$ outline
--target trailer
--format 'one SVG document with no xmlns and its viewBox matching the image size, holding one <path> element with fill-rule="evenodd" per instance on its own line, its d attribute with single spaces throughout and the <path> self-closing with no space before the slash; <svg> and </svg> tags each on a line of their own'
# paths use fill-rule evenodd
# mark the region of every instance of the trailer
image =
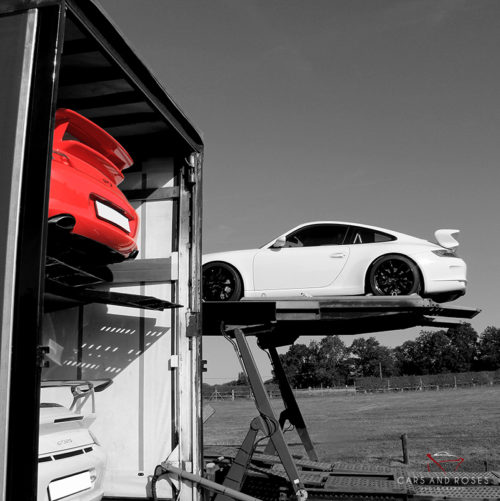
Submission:
<svg viewBox="0 0 500 501">
<path fill-rule="evenodd" d="M 202 474 L 201 438 L 200 375 L 201 366 L 200 315 L 201 172 L 204 146 L 201 136 L 103 12 L 90 0 L 7 0 L 0 4 L 1 63 L 3 70 L 0 85 L 2 119 L 0 145 L 3 162 L 0 280 L 1 284 L 0 453 L 0 498 L 10 500 L 21 499 L 36 500 L 38 457 L 38 421 L 41 381 L 112 379 L 113 385 L 96 395 L 98 415 L 93 429 L 108 454 L 105 496 L 145 499 L 150 495 L 151 476 L 156 464 L 173 453 L 182 467 L 195 474 Z M 124 146 L 134 161 L 120 186 L 140 217 L 139 257 L 108 267 L 112 278 L 104 279 L 53 254 L 53 233 L 47 222 L 47 213 L 55 111 L 62 108 L 74 110 L 101 127 Z M 198 486 L 186 480 L 180 499 L 199 499 Z M 49 388 L 51 402 L 59 402 L 53 388 Z M 165 485 L 161 496 L 171 497 L 171 489 Z"/>
</svg>

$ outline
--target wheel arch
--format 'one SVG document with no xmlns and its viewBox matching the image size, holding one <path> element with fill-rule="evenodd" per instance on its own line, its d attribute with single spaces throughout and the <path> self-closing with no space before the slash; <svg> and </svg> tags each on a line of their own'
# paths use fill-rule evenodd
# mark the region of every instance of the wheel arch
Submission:
<svg viewBox="0 0 500 501">
<path fill-rule="evenodd" d="M 370 278 L 370 273 L 375 263 L 381 258 L 388 256 L 396 256 L 403 257 L 411 261 L 415 265 L 417 269 L 419 274 L 419 278 L 421 283 L 422 293 L 423 295 L 425 292 L 425 282 L 424 275 L 418 263 L 411 257 L 406 254 L 399 252 L 387 252 L 376 257 L 369 265 L 365 271 L 364 282 L 364 290 L 367 295 L 370 291 L 370 283 L 369 276 Z"/>
</svg>

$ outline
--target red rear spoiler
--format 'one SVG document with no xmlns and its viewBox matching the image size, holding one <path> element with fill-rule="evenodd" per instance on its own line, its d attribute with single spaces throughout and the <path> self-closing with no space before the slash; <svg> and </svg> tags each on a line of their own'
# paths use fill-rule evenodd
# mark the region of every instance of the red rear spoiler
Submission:
<svg viewBox="0 0 500 501">
<path fill-rule="evenodd" d="M 105 131 L 96 124 L 74 111 L 67 109 L 58 109 L 56 112 L 56 118 L 53 149 L 55 150 L 61 147 L 64 135 L 66 132 L 70 134 L 80 142 L 96 151 L 108 160 L 116 169 L 120 171 L 129 167 L 133 164 L 133 160 L 121 144 Z"/>
</svg>

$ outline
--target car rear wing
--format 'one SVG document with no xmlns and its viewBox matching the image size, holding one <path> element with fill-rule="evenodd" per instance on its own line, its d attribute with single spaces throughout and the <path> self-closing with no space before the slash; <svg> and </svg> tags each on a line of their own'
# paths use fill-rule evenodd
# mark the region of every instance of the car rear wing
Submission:
<svg viewBox="0 0 500 501">
<path fill-rule="evenodd" d="M 112 384 L 112 379 L 97 379 L 95 380 L 44 380 L 40 383 L 42 388 L 57 387 L 74 387 L 87 386 L 89 390 L 92 389 L 96 392 L 101 392 Z"/>
<path fill-rule="evenodd" d="M 92 399 L 92 413 L 95 413 L 95 392 L 101 392 L 110 386 L 114 382 L 110 379 L 101 379 L 97 380 L 46 380 L 41 382 L 41 388 L 49 388 L 70 387 L 73 399 L 70 409 L 79 412 L 90 396 Z"/>
<path fill-rule="evenodd" d="M 437 243 L 441 246 L 448 249 L 455 249 L 459 246 L 459 242 L 451 235 L 458 234 L 461 230 L 453 229 L 439 229 L 434 233 Z"/>
<path fill-rule="evenodd" d="M 91 121 L 74 111 L 61 108 L 56 111 L 56 115 L 53 146 L 53 151 L 63 155 L 65 150 L 84 160 L 100 170 L 118 185 L 124 179 L 121 171 L 133 165 L 133 160 L 123 146 L 115 139 L 100 127 Z M 72 136 L 70 140 L 65 139 L 66 133 Z"/>
</svg>

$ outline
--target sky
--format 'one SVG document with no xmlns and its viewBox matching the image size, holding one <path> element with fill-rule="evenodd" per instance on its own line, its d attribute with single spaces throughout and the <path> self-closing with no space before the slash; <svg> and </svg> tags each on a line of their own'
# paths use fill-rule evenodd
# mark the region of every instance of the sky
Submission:
<svg viewBox="0 0 500 501">
<path fill-rule="evenodd" d="M 471 323 L 479 333 L 488 325 L 500 326 L 497 289 L 500 279 L 499 159 L 500 155 L 500 66 L 498 62 L 500 2 L 492 0 L 276 0 L 98 0 L 124 35 L 203 136 L 205 144 L 203 192 L 203 252 L 256 248 L 300 223 L 317 220 L 344 220 L 380 226 L 431 240 L 437 228 L 459 228 L 459 254 L 468 263 L 468 292 L 454 304 L 483 309 Z M 204 338 L 204 358 L 208 360 L 205 382 L 213 384 L 236 378 L 240 368 L 227 340 Z M 376 335 L 382 345 L 395 346 L 418 335 L 420 328 Z M 264 379 L 272 374 L 266 356 L 253 346 Z M 298 342 L 307 343 L 313 338 L 300 338 Z M 353 338 L 345 336 L 344 341 L 349 345 Z"/>
</svg>

